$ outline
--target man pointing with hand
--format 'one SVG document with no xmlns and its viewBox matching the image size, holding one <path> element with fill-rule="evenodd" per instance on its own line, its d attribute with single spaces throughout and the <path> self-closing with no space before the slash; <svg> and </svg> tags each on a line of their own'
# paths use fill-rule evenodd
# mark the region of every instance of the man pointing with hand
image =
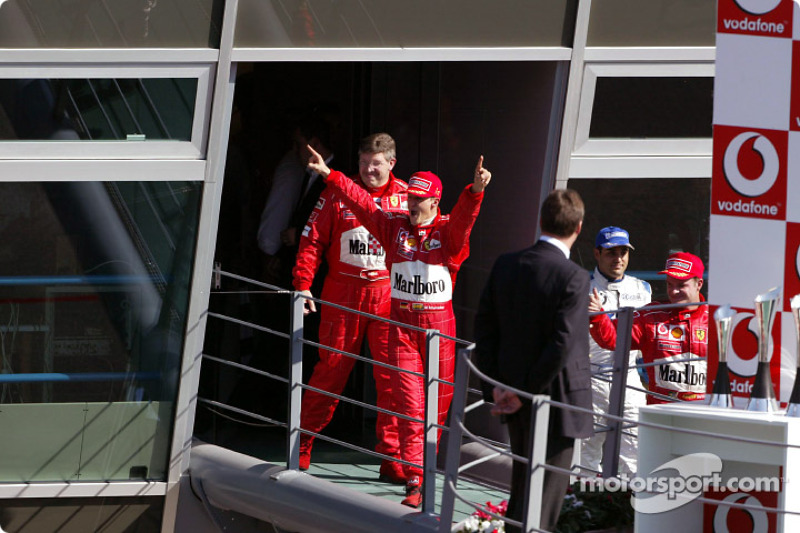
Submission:
<svg viewBox="0 0 800 533">
<path fill-rule="evenodd" d="M 390 312 L 389 272 L 384 264 L 385 252 L 376 239 L 330 189 L 326 188 L 321 195 L 303 230 L 293 274 L 295 289 L 308 296 L 315 276 L 323 260 L 327 261 L 328 269 L 321 295 L 323 300 L 373 315 L 389 318 Z M 320 358 L 309 381 L 311 387 L 341 395 L 356 360 L 333 350 L 359 354 L 365 338 L 373 360 L 388 364 L 388 323 L 325 305 L 321 310 L 319 340 L 322 345 L 333 349 L 319 349 Z M 375 133 L 362 139 L 359 148 L 359 173 L 349 180 L 365 192 L 376 206 L 390 213 L 406 213 L 406 183 L 396 178 L 392 172 L 396 159 L 396 142 L 387 133 Z M 301 428 L 320 433 L 332 419 L 339 400 L 309 389 L 302 395 Z M 376 452 L 392 458 L 400 457 L 396 417 L 379 411 L 376 420 Z M 390 371 L 383 366 L 373 365 L 373 375 L 375 379 L 378 407 L 387 411 L 393 411 Z M 405 475 L 400 463 L 384 458 L 379 471 L 379 480 L 405 485 Z M 309 469 L 314 437 L 303 432 L 300 441 L 300 469 Z M 314 301 L 305 300 L 306 313 L 316 311 Z"/>
<path fill-rule="evenodd" d="M 389 213 L 379 210 L 370 196 L 343 174 L 328 168 L 321 156 L 313 150 L 307 166 L 325 178 L 328 185 L 355 215 L 368 231 L 378 239 L 386 253 L 386 267 L 390 271 L 391 289 L 391 319 L 425 329 L 436 329 L 448 336 L 455 336 L 455 322 L 452 306 L 452 293 L 458 270 L 469 254 L 469 236 L 480 209 L 484 190 L 491 180 L 491 173 L 483 167 L 483 155 L 479 158 L 472 181 L 462 192 L 451 214 L 442 216 L 438 208 L 442 193 L 441 179 L 432 172 L 422 171 L 411 175 L 408 188 L 408 215 Z M 389 325 L 389 362 L 403 369 L 425 374 L 425 333 Z M 398 413 L 417 419 L 424 419 L 425 385 L 423 377 L 396 371 L 392 377 L 392 392 Z M 398 425 L 401 459 L 419 465 L 423 462 L 424 429 L 422 424 L 398 416 Z M 422 468 L 404 465 L 407 480 L 405 506 L 418 507 L 422 500 Z M 439 378 L 452 383 L 455 363 L 454 341 L 440 337 L 439 360 Z M 452 386 L 439 384 L 438 423 L 444 426 L 453 392 Z"/>
</svg>

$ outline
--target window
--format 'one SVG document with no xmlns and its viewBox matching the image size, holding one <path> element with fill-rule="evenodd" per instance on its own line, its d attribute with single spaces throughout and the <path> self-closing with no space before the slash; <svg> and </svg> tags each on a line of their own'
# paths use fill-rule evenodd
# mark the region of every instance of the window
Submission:
<svg viewBox="0 0 800 533">
<path fill-rule="evenodd" d="M 656 179 L 590 179 L 570 180 L 569 187 L 578 191 L 586 203 L 586 213 L 583 230 L 573 248 L 572 259 L 588 269 L 593 269 L 595 264 L 593 254 L 595 236 L 601 228 L 611 225 L 618 226 L 628 230 L 635 250 L 631 254 L 628 273 L 650 282 L 653 287 L 654 300 L 666 300 L 664 277 L 656 274 L 664 267 L 666 257 L 673 251 L 686 251 L 698 255 L 708 266 L 710 197 L 711 179 L 668 178 Z"/>
<path fill-rule="evenodd" d="M 589 63 L 585 68 L 574 154 L 589 156 L 671 155 L 678 156 L 711 156 L 711 124 L 713 108 L 713 63 L 661 63 L 653 62 L 649 64 L 611 63 Z"/>
<path fill-rule="evenodd" d="M 64 531 L 102 531 L 106 533 L 159 533 L 161 529 L 161 518 L 164 506 L 164 498 L 152 497 L 75 498 L 25 499 L 1 500 L 0 526 L 5 531 Z"/>
<path fill-rule="evenodd" d="M 132 141 L 165 140 L 190 141 L 197 93 L 197 80 L 176 78 L 124 79 L 0 79 L 0 140 L 125 140 Z"/>
<path fill-rule="evenodd" d="M 589 139 L 606 138 L 632 138 L 637 139 L 660 138 L 712 138 L 713 78 L 707 77 L 598 77 L 596 83 L 589 135 Z"/>
<path fill-rule="evenodd" d="M 445 0 L 433 2 L 426 0 L 372 0 L 368 2 L 335 2 L 328 0 L 240 0 L 238 13 L 235 46 L 241 48 L 303 48 L 472 47 L 571 46 L 573 21 L 576 2 L 569 0 Z"/>
<path fill-rule="evenodd" d="M 103 65 L 94 66 L 37 68 L 31 75 L 31 68 L 13 65 L 0 69 L 0 159 L 147 159 L 200 159 L 204 157 L 206 137 L 205 130 L 210 113 L 211 65 L 174 65 L 166 63 L 142 68 L 113 68 Z"/>
<path fill-rule="evenodd" d="M 0 48 L 197 48 L 204 47 L 217 48 L 219 44 L 223 2 L 219 0 L 171 0 L 167 2 L 155 0 L 104 2 L 80 2 L 72 1 L 54 2 L 50 0 L 16 0 L 8 2 L 0 2 Z"/>
<path fill-rule="evenodd" d="M 587 45 L 595 47 L 601 46 L 612 47 L 700 46 L 713 46 L 715 41 L 716 21 L 716 2 L 712 0 L 651 0 L 635 2 L 628 0 L 604 0 L 592 2 Z"/>
<path fill-rule="evenodd" d="M 0 378 L 0 432 L 5 435 L 0 470 L 0 482 L 140 480 L 166 480 L 170 431 L 173 422 L 202 182 L 154 182 L 50 182 L 0 183 L 0 239 L 8 253 L 0 255 L 0 327 L 3 357 Z"/>
</svg>

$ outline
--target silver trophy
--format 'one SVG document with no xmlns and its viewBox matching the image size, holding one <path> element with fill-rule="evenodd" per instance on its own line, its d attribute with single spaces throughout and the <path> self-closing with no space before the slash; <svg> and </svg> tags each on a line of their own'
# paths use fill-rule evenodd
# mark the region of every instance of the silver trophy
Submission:
<svg viewBox="0 0 800 533">
<path fill-rule="evenodd" d="M 728 304 L 720 307 L 715 311 L 714 315 L 717 331 L 718 361 L 717 373 L 709 403 L 711 407 L 732 408 L 733 406 L 729 375 L 727 363 L 727 352 L 732 332 L 732 323 L 736 313 Z"/>
<path fill-rule="evenodd" d="M 750 398 L 747 404 L 746 410 L 760 412 L 774 412 L 778 410 L 778 406 L 770 373 L 769 350 L 772 326 L 776 310 L 780 302 L 781 288 L 776 287 L 763 294 L 758 295 L 755 300 L 755 313 L 759 328 L 759 357 L 757 371 Z"/>
<path fill-rule="evenodd" d="M 793 388 L 786 411 L 786 416 L 795 417 L 800 417 L 800 293 L 791 298 L 790 303 L 791 312 L 794 319 L 795 328 L 797 336 L 797 343 L 798 365 L 797 371 Z"/>
</svg>

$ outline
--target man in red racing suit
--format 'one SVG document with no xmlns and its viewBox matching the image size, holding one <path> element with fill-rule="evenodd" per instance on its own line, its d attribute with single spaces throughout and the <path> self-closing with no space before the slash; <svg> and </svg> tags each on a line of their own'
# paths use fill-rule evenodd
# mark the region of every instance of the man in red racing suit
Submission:
<svg viewBox="0 0 800 533">
<path fill-rule="evenodd" d="M 644 363 L 655 363 L 647 368 L 648 389 L 652 392 L 681 401 L 703 400 L 705 396 L 707 374 L 708 310 L 706 305 L 688 305 L 684 308 L 648 311 L 645 306 L 635 318 L 632 329 L 631 350 L 641 350 Z M 696 256 L 682 251 L 669 255 L 665 270 L 658 273 L 667 275 L 667 287 L 669 302 L 675 304 L 683 303 L 690 304 L 705 301 L 700 291 L 703 284 L 703 262 Z M 616 325 L 604 314 L 591 317 L 590 330 L 592 338 L 603 348 L 614 349 L 616 345 Z M 596 288 L 590 299 L 589 312 L 603 311 Z M 648 394 L 647 399 L 648 404 L 666 403 L 670 400 Z M 695 361 L 675 362 L 691 358 Z"/>
<path fill-rule="evenodd" d="M 463 190 L 450 216 L 440 215 L 438 207 L 442 188 L 440 179 L 432 172 L 417 172 L 410 178 L 408 192 L 408 216 L 393 216 L 378 209 L 368 195 L 340 172 L 330 170 L 318 155 L 312 154 L 308 167 L 325 177 L 329 187 L 348 205 L 364 225 L 383 245 L 386 252 L 386 262 L 391 274 L 391 319 L 426 329 L 436 329 L 448 336 L 455 336 L 455 321 L 452 308 L 452 292 L 458 270 L 469 254 L 469 236 L 479 211 L 485 189 L 491 178 L 491 173 L 482 166 L 482 155 L 475 170 L 473 182 Z M 403 369 L 425 374 L 425 334 L 390 324 L 389 337 L 389 362 Z M 393 372 L 393 390 L 397 412 L 418 419 L 424 419 L 424 379 L 404 372 Z M 424 430 L 422 424 L 399 417 L 400 458 L 419 466 L 423 461 Z M 417 507 L 421 504 L 422 471 L 421 467 L 404 465 L 407 480 L 405 505 Z M 439 378 L 452 383 L 455 358 L 453 341 L 440 337 L 439 358 Z M 438 423 L 444 426 L 452 395 L 452 387 L 439 384 Z"/>
<path fill-rule="evenodd" d="M 295 289 L 308 295 L 315 275 L 324 257 L 328 264 L 329 270 L 322 289 L 321 299 L 359 311 L 388 318 L 390 314 L 390 292 L 389 273 L 385 265 L 385 252 L 379 243 L 329 187 L 322 193 L 302 233 L 293 274 Z M 386 133 L 377 133 L 362 139 L 359 150 L 359 175 L 348 180 L 367 194 L 373 203 L 385 212 L 399 215 L 407 213 L 406 194 L 407 184 L 392 175 L 396 151 L 394 139 Z M 365 335 L 374 361 L 388 363 L 388 323 L 324 305 L 321 310 L 319 343 L 345 352 L 359 354 Z M 340 395 L 355 364 L 355 359 L 327 350 L 319 349 L 320 358 L 309 381 L 310 386 Z M 300 427 L 318 433 L 323 430 L 332 418 L 339 400 L 308 389 L 303 395 Z M 390 457 L 400 457 L 396 417 L 378 411 L 376 423 L 377 452 Z M 393 412 L 390 370 L 373 364 L 378 407 Z M 401 463 L 383 459 L 379 479 L 400 484 L 406 484 Z M 300 469 L 309 468 L 313 436 L 302 434 L 300 449 Z M 316 311 L 314 304 L 310 299 L 306 304 L 307 312 Z"/>
</svg>

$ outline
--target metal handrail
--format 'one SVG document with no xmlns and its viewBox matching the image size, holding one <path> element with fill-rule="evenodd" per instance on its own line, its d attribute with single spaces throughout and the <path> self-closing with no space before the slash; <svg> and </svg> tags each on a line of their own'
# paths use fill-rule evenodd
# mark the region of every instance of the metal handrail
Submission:
<svg viewBox="0 0 800 533">
<path fill-rule="evenodd" d="M 493 456 L 504 455 L 528 465 L 532 473 L 528 496 L 529 506 L 538 508 L 543 487 L 534 474 L 540 470 L 561 472 L 581 479 L 596 480 L 596 473 L 587 474 L 546 465 L 544 459 L 540 461 L 535 458 L 536 449 L 545 450 L 547 443 L 546 424 L 532 429 L 533 450 L 528 457 L 518 456 L 469 431 L 464 423 L 463 415 L 475 405 L 465 406 L 466 394 L 463 387 L 469 380 L 469 372 L 474 373 L 477 377 L 493 386 L 500 386 L 532 401 L 535 406 L 539 405 L 595 415 L 614 421 L 621 426 L 629 424 L 653 429 L 761 446 L 800 449 L 800 444 L 788 444 L 685 428 L 678 428 L 652 422 L 643 422 L 608 413 L 597 413 L 593 410 L 559 402 L 546 397 L 537 396 L 506 385 L 485 375 L 469 358 L 473 347 L 459 351 L 456 368 L 456 391 L 451 410 L 451 432 L 448 450 L 444 495 L 442 505 L 440 533 L 450 532 L 446 524 L 452 523 L 455 498 L 470 505 L 475 509 L 522 527 L 527 531 L 544 531 L 530 525 L 539 523 L 537 518 L 526 516 L 522 524 L 490 512 L 481 505 L 469 501 L 458 494 L 457 483 L 458 475 L 482 462 L 475 461 L 459 466 L 461 441 L 465 435 L 491 452 Z M 696 501 L 742 509 L 750 509 L 783 514 L 800 515 L 800 511 L 727 502 L 697 496 Z M 643 491 L 650 494 L 659 494 L 654 491 Z"/>
<path fill-rule="evenodd" d="M 423 497 L 422 511 L 433 515 L 435 510 L 436 451 L 439 433 L 451 429 L 438 424 L 438 388 L 440 384 L 450 386 L 455 384 L 438 377 L 439 360 L 438 353 L 440 338 L 448 339 L 466 346 L 468 341 L 447 335 L 435 330 L 422 328 L 343 306 L 310 296 L 222 270 L 220 266 L 215 266 L 213 273 L 214 278 L 226 277 L 257 286 L 273 293 L 291 295 L 290 331 L 286 333 L 232 317 L 208 311 L 206 316 L 226 321 L 288 339 L 290 343 L 290 376 L 283 381 L 289 384 L 290 393 L 288 423 L 284 426 L 288 428 L 288 449 L 287 466 L 291 469 L 299 469 L 299 453 L 300 435 L 305 434 L 377 457 L 421 468 L 424 472 Z M 305 345 L 324 349 L 369 364 L 424 378 L 426 387 L 424 418 L 420 419 L 388 410 L 305 384 L 302 379 L 302 352 Z M 412 463 L 330 437 L 300 428 L 300 408 L 303 390 L 308 390 L 376 412 L 392 415 L 413 422 L 424 423 L 423 465 Z M 303 331 L 305 300 L 373 319 L 425 334 L 426 338 L 425 374 L 404 369 L 359 355 L 336 349 L 304 338 Z M 236 366 L 248 372 L 252 369 L 244 364 Z M 203 353 L 204 359 L 221 360 Z M 246 291 L 225 291 L 226 295 L 232 292 L 250 292 Z M 239 414 L 248 414 L 237 408 Z M 214 405 L 221 406 L 218 401 Z"/>
<path fill-rule="evenodd" d="M 425 420 L 416 420 L 425 423 L 425 460 L 423 466 L 427 479 L 432 480 L 436 473 L 435 464 L 436 437 L 439 430 L 450 431 L 446 460 L 444 494 L 441 504 L 440 533 L 450 532 L 456 498 L 490 514 L 487 509 L 458 495 L 457 482 L 458 475 L 487 460 L 502 455 L 527 464 L 531 470 L 532 488 L 529 493 L 529 509 L 521 524 L 538 524 L 542 481 L 545 471 L 568 471 L 547 466 L 544 459 L 547 419 L 550 407 L 583 412 L 602 417 L 608 424 L 609 439 L 617 439 L 629 427 L 638 426 L 693 435 L 698 435 L 756 445 L 800 448 L 800 444 L 791 445 L 667 426 L 625 418 L 621 412 L 596 413 L 592 410 L 564 404 L 511 387 L 490 378 L 481 372 L 468 357 L 474 345 L 457 353 L 450 429 L 437 424 L 436 391 L 440 381 L 436 375 L 438 364 L 433 364 L 435 357 L 427 357 L 428 367 L 425 374 L 428 388 L 426 399 L 434 399 L 426 405 Z M 470 372 L 491 385 L 504 387 L 532 401 L 533 448 L 527 456 L 516 455 L 503 447 L 469 431 L 463 420 L 464 414 L 486 403 L 482 399 L 467 406 L 466 402 Z M 304 430 L 299 427 L 299 404 L 302 390 L 306 389 L 380 412 L 402 416 L 362 402 L 314 388 L 301 382 L 302 348 L 305 344 L 326 349 L 330 348 L 304 339 L 302 333 L 304 300 L 308 299 L 361 315 L 374 316 L 311 297 L 231 274 L 230 277 L 250 282 L 277 292 L 291 295 L 293 316 L 291 331 L 283 336 L 291 340 L 292 366 L 292 378 L 286 380 L 292 389 L 292 406 L 289 423 L 281 425 L 289 430 L 289 456 L 287 463 L 291 469 L 299 467 L 299 435 L 306 433 L 341 446 L 382 458 L 397 460 L 349 443 Z M 597 372 L 601 379 L 610 374 L 611 382 L 623 391 L 627 388 L 642 390 L 626 383 L 630 346 L 625 343 L 626 336 L 629 342 L 634 308 L 617 309 L 617 345 L 614 368 Z M 491 456 L 460 465 L 460 445 L 463 437 L 467 437 L 491 450 Z M 412 330 L 425 331 L 432 348 L 443 335 L 435 330 L 426 330 L 392 322 Z M 430 495 L 426 489 L 423 512 L 434 513 L 433 484 L 425 484 L 431 486 Z M 332 349 L 330 350 L 371 364 L 402 370 L 358 355 Z M 686 307 L 683 303 L 646 306 L 648 311 Z M 708 500 L 708 503 L 746 509 L 749 505 Z M 571 475 L 584 479 L 596 479 L 595 474 L 585 474 L 569 471 Z M 610 474 L 604 458 L 604 474 L 616 476 L 616 464 Z M 800 514 L 796 512 L 777 509 L 767 509 L 779 513 Z M 232 319 L 238 323 L 251 327 L 258 325 Z M 542 531 L 529 525 L 525 525 L 527 531 Z M 208 312 L 208 316 L 231 319 L 223 316 Z M 629 366 L 648 367 L 653 363 Z M 230 275 L 218 269 L 215 274 Z M 689 357 L 681 361 L 702 359 Z M 452 338 L 458 342 L 466 344 L 464 340 Z M 694 305 L 709 305 L 705 301 Z M 504 517 L 509 524 L 515 522 Z"/>
</svg>

